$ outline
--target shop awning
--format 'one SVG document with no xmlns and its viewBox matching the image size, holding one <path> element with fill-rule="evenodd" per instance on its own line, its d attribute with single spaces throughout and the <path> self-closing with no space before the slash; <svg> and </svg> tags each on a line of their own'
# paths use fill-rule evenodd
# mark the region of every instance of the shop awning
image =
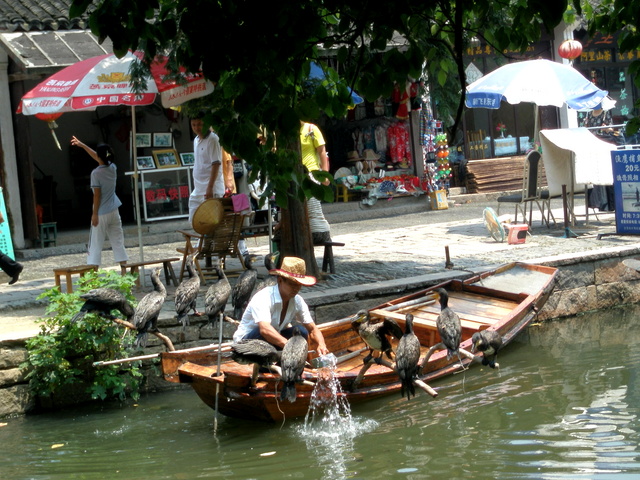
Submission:
<svg viewBox="0 0 640 480">
<path fill-rule="evenodd" d="M 88 58 L 112 52 L 112 44 L 108 39 L 102 44 L 98 44 L 98 39 L 88 30 L 63 30 L 58 31 L 41 31 L 0 33 L 0 40 L 10 56 L 19 66 L 20 70 L 32 72 L 43 72 L 54 71 Z"/>
</svg>

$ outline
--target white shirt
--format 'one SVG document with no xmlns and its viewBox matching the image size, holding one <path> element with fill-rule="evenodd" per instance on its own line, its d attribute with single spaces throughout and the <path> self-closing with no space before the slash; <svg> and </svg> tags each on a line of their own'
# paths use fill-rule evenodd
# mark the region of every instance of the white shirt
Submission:
<svg viewBox="0 0 640 480">
<path fill-rule="evenodd" d="M 285 318 L 281 324 L 280 319 L 283 307 L 283 301 L 279 291 L 278 284 L 274 286 L 266 287 L 256 293 L 249 303 L 245 311 L 240 324 L 233 336 L 233 341 L 237 342 L 258 326 L 259 322 L 268 321 L 278 332 L 290 325 L 314 323 L 309 310 L 305 301 L 300 295 L 296 295 L 289 303 Z"/>
<path fill-rule="evenodd" d="M 192 195 L 204 196 L 211 174 L 213 164 L 216 163 L 220 164 L 219 172 L 213 187 L 213 197 L 220 198 L 224 196 L 225 188 L 222 164 L 222 150 L 219 142 L 219 138 L 214 132 L 210 132 L 206 137 L 202 139 L 197 135 L 194 139 L 194 165 L 193 172 L 194 188 Z"/>
</svg>

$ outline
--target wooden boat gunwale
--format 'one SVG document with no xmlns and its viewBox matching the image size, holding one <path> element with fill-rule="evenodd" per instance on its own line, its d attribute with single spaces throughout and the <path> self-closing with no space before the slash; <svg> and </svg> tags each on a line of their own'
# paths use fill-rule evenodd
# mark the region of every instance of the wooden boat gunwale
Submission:
<svg viewBox="0 0 640 480">
<path fill-rule="evenodd" d="M 195 352 L 166 352 L 161 355 L 165 380 L 190 384 L 205 403 L 213 407 L 217 390 L 220 412 L 226 415 L 270 421 L 276 421 L 306 415 L 313 387 L 299 384 L 297 400 L 293 403 L 279 401 L 279 377 L 272 373 L 260 373 L 256 387 L 250 385 L 251 367 L 237 364 L 228 360 L 222 363 L 220 376 L 216 374 L 217 345 Z M 455 310 L 456 302 L 465 303 L 464 297 L 476 300 L 486 307 L 486 312 L 480 313 L 490 315 L 494 301 L 498 312 L 511 307 L 505 317 L 491 322 L 470 321 L 465 323 L 469 328 L 464 329 L 461 347 L 470 351 L 472 331 L 488 328 L 497 330 L 502 336 L 506 345 L 529 324 L 546 301 L 553 290 L 557 268 L 514 262 L 464 280 L 448 280 L 376 306 L 370 312 L 383 311 L 401 304 L 418 300 L 440 287 L 450 291 L 450 305 Z M 380 365 L 373 365 L 355 390 L 349 390 L 362 364 L 361 359 L 367 351 L 337 367 L 335 374 L 350 404 L 400 392 L 400 383 L 396 372 Z M 329 349 L 339 357 L 363 347 L 363 343 L 352 329 L 349 317 L 318 325 L 323 331 Z M 479 283 L 505 272 L 515 272 L 515 268 L 539 273 L 544 282 L 540 289 L 531 293 L 511 292 L 484 286 Z M 433 382 L 470 365 L 471 360 L 463 356 L 461 363 L 457 358 L 447 361 L 445 349 L 432 354 L 420 378 L 425 382 Z M 438 338 L 435 329 L 435 307 L 429 304 L 413 310 L 419 313 L 413 325 L 423 345 L 422 355 L 429 346 L 423 340 L 427 338 L 433 341 Z M 317 370 L 305 369 L 305 377 L 314 381 Z M 403 329 L 405 319 L 396 314 L 394 318 Z M 229 352 L 230 344 L 223 344 L 223 351 Z"/>
</svg>

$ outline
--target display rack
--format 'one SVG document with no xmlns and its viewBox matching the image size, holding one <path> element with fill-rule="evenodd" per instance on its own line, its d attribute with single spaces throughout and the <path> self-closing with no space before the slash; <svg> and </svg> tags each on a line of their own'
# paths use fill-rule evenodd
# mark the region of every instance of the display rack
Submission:
<svg viewBox="0 0 640 480">
<path fill-rule="evenodd" d="M 141 201 L 141 213 L 145 221 L 154 221 L 181 218 L 187 218 L 189 210 L 188 206 L 189 196 L 192 190 L 192 183 L 191 166 L 177 167 L 138 171 L 139 176 L 140 194 L 134 197 L 134 201 Z M 134 184 L 133 172 L 126 172 L 126 175 L 131 175 Z"/>
</svg>

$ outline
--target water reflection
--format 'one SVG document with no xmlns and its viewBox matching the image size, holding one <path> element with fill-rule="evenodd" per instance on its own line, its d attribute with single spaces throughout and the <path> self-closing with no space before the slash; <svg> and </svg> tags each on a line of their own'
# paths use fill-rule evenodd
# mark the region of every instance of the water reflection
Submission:
<svg viewBox="0 0 640 480">
<path fill-rule="evenodd" d="M 347 418 L 344 412 L 327 422 L 286 421 L 283 426 L 220 418 L 217 433 L 213 432 L 213 411 L 204 405 L 190 389 L 145 397 L 136 405 L 109 405 L 3 420 L 0 429 L 0 479 L 182 479 L 205 478 L 261 479 L 330 479 L 435 478 L 616 479 L 636 478 L 640 475 L 638 406 L 640 402 L 638 375 L 640 363 L 638 323 L 640 309 L 636 308 L 573 318 L 529 329 L 526 335 L 500 353 L 500 372 L 476 365 L 470 371 L 433 384 L 440 394 L 436 400 L 420 392 L 410 402 L 398 395 L 352 407 Z"/>
</svg>

